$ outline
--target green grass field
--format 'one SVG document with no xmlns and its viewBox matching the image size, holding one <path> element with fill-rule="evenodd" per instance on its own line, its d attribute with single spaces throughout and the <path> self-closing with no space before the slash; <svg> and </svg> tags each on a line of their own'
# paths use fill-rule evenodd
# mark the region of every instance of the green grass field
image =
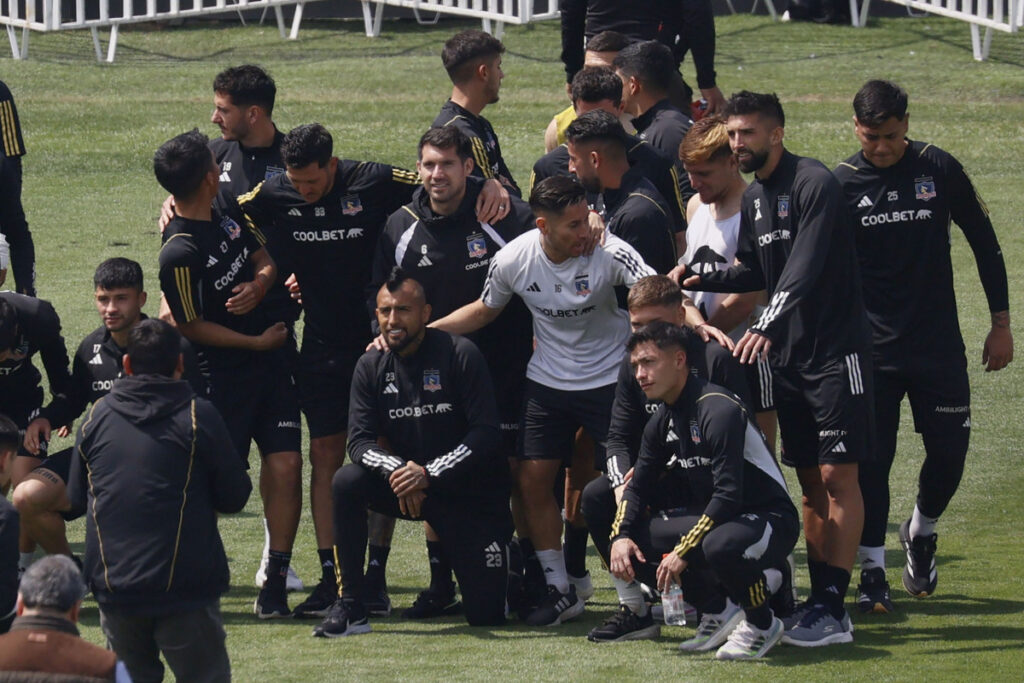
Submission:
<svg viewBox="0 0 1024 683">
<path fill-rule="evenodd" d="M 923 602 L 895 593 L 900 611 L 887 617 L 855 615 L 855 644 L 808 651 L 779 647 L 762 663 L 727 665 L 705 656 L 681 657 L 674 647 L 690 629 L 666 628 L 660 641 L 598 646 L 583 638 L 615 606 L 615 595 L 595 555 L 588 562 L 600 589 L 582 619 L 558 629 L 469 629 L 459 617 L 423 625 L 392 618 L 374 621 L 374 634 L 338 642 L 312 639 L 310 622 L 257 622 L 251 615 L 252 581 L 263 539 L 257 495 L 243 513 L 221 521 L 233 572 L 232 589 L 222 603 L 236 680 L 477 679 L 606 680 L 616 679 L 885 680 L 1021 680 L 1024 597 L 1021 497 L 1024 430 L 1020 416 L 1024 380 L 1017 364 L 995 375 L 981 372 L 980 353 L 989 317 L 971 253 L 960 232 L 953 230 L 953 249 L 961 316 L 974 390 L 973 441 L 963 485 L 939 527 L 939 591 Z M 155 295 L 158 206 L 164 195 L 151 174 L 151 155 L 163 140 L 195 126 L 212 135 L 210 82 L 219 69 L 252 60 L 269 68 L 280 88 L 274 118 L 283 130 L 315 119 L 333 131 L 339 156 L 414 166 L 416 141 L 449 93 L 439 57 L 442 42 L 465 23 L 426 27 L 391 22 L 378 40 L 363 37 L 361 22 L 309 22 L 297 42 L 282 41 L 274 28 L 217 24 L 122 32 L 116 65 L 96 65 L 88 33 L 33 36 L 29 61 L 0 60 L 0 76 L 15 92 L 29 150 L 25 163 L 25 205 L 37 247 L 40 295 L 53 301 L 64 322 L 69 348 L 99 323 L 91 303 L 91 275 L 98 261 L 119 254 L 142 262 Z M 966 24 L 934 18 L 873 21 L 868 29 L 772 23 L 766 18 L 743 15 L 718 19 L 718 79 L 725 93 L 744 88 L 777 91 L 786 107 L 788 148 L 833 165 L 855 151 L 850 100 L 867 78 L 886 77 L 901 83 L 911 95 L 911 135 L 950 150 L 964 163 L 989 206 L 1006 256 L 1014 315 L 1020 310 L 1024 245 L 1020 217 L 1024 212 L 1024 45 L 1019 36 L 995 34 L 989 63 L 973 62 Z M 522 184 L 542 149 L 542 132 L 551 115 L 566 105 L 556 23 L 509 29 L 502 101 L 487 110 L 513 172 Z M 420 525 L 398 525 L 389 570 L 392 597 L 398 611 L 409 605 L 428 579 Z M 905 418 L 894 480 L 888 579 L 900 586 L 896 526 L 911 511 L 922 448 Z M 294 562 L 301 576 L 312 581 L 318 570 L 308 509 L 303 516 Z M 95 603 L 86 601 L 83 636 L 102 643 Z M 83 525 L 76 521 L 68 532 L 80 549 Z M 797 585 L 806 589 L 806 573 L 799 572 Z"/>
</svg>

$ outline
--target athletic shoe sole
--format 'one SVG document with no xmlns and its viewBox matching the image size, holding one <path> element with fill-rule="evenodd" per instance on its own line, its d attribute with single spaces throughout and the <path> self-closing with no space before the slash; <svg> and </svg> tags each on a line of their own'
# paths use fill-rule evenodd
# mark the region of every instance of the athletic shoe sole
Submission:
<svg viewBox="0 0 1024 683">
<path fill-rule="evenodd" d="M 780 620 L 779 627 L 773 636 L 769 637 L 763 646 L 756 653 L 746 652 L 734 652 L 724 651 L 720 648 L 716 653 L 716 659 L 726 661 L 741 661 L 759 659 L 765 656 L 770 649 L 780 642 L 784 633 L 784 629 L 781 625 Z"/>
<path fill-rule="evenodd" d="M 258 600 L 254 601 L 253 609 L 254 615 L 261 620 L 284 619 L 292 618 L 292 613 L 290 612 L 285 613 L 274 611 L 276 612 L 263 612 Z"/>
<path fill-rule="evenodd" d="M 654 640 L 660 637 L 661 630 L 659 625 L 655 624 L 650 626 L 627 633 L 617 638 L 611 639 L 592 638 L 588 635 L 588 641 L 596 643 L 609 643 L 624 642 L 642 640 Z"/>
<path fill-rule="evenodd" d="M 349 624 L 346 630 L 340 633 L 329 633 L 322 630 L 318 627 L 314 629 L 312 635 L 321 638 L 338 638 L 368 633 L 372 630 L 369 623 L 361 624 Z"/>
<path fill-rule="evenodd" d="M 559 614 L 557 618 L 551 622 L 544 624 L 538 624 L 534 626 L 542 626 L 546 627 L 551 626 L 556 626 L 564 623 L 584 613 L 585 607 L 583 600 L 576 600 L 578 601 Z"/>
<path fill-rule="evenodd" d="M 789 645 L 808 648 L 825 646 L 835 644 L 849 643 L 853 641 L 853 636 L 852 632 L 838 632 L 825 637 L 819 640 L 815 641 L 796 640 L 787 635 L 783 635 L 781 639 L 782 643 Z"/>
</svg>

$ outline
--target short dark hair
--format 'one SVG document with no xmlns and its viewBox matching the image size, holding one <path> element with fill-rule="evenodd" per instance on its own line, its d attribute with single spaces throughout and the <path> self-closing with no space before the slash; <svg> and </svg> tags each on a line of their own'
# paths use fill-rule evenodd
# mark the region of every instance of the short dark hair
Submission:
<svg viewBox="0 0 1024 683">
<path fill-rule="evenodd" d="M 143 288 L 143 273 L 141 265 L 137 262 L 123 257 L 114 257 L 101 262 L 94 273 L 94 287 L 109 290 L 125 288 L 132 288 L 141 292 Z"/>
<path fill-rule="evenodd" d="M 602 146 L 605 152 L 617 150 L 620 156 L 625 155 L 626 146 L 624 129 L 618 119 L 607 111 L 596 109 L 580 116 L 570 123 L 566 130 L 566 139 L 574 145 L 590 143 L 596 143 Z"/>
<path fill-rule="evenodd" d="M 529 200 L 529 204 L 534 213 L 544 213 L 554 215 L 561 215 L 568 206 L 587 201 L 586 191 L 575 177 L 557 175 L 543 179 L 533 187 Z"/>
<path fill-rule="evenodd" d="M 175 197 L 185 199 L 190 198 L 195 194 L 203 180 L 214 164 L 213 156 L 208 146 L 209 138 L 196 128 L 169 140 L 159 147 L 154 156 L 154 173 L 161 186 Z"/>
<path fill-rule="evenodd" d="M 218 73 L 213 82 L 213 90 L 217 93 L 225 94 L 230 96 L 232 103 L 239 107 L 259 106 L 265 110 L 268 116 L 272 115 L 276 94 L 276 86 L 274 81 L 264 69 L 258 66 L 249 64 L 228 68 Z"/>
<path fill-rule="evenodd" d="M 670 49 L 660 42 L 653 39 L 632 44 L 622 49 L 613 61 L 614 67 L 628 78 L 635 77 L 645 88 L 653 93 L 666 93 L 670 88 L 674 73 L 677 69 L 675 60 Z"/>
<path fill-rule="evenodd" d="M 20 328 L 17 312 L 13 305 L 9 303 L 6 299 L 0 297 L 0 350 L 4 350 L 13 349 L 18 339 Z"/>
<path fill-rule="evenodd" d="M 623 86 L 621 80 L 612 69 L 605 67 L 587 67 L 577 72 L 573 78 L 571 86 L 571 99 L 574 104 L 580 101 L 590 103 L 596 103 L 606 99 L 611 101 L 617 106 L 621 103 Z"/>
<path fill-rule="evenodd" d="M 130 360 L 133 373 L 137 375 L 152 374 L 171 377 L 176 369 L 181 351 L 181 340 L 180 333 L 168 323 L 156 318 L 148 318 L 141 321 L 129 331 L 127 346 L 127 354 Z"/>
<path fill-rule="evenodd" d="M 630 39 L 622 33 L 610 30 L 605 30 L 594 35 L 586 42 L 586 51 L 597 52 L 619 52 L 630 44 Z"/>
<path fill-rule="evenodd" d="M 80 570 L 71 558 L 65 555 L 53 554 L 34 562 L 25 572 L 20 581 L 19 590 L 24 607 L 32 609 L 46 609 L 67 613 L 79 601 L 83 599 L 86 589 L 86 585 Z"/>
<path fill-rule="evenodd" d="M 287 167 L 295 169 L 302 168 L 316 162 L 321 169 L 327 165 L 333 155 L 333 138 L 324 126 L 319 123 L 310 123 L 293 128 L 284 138 L 281 144 L 281 156 Z"/>
<path fill-rule="evenodd" d="M 444 67 L 452 83 L 457 85 L 465 82 L 470 79 L 477 66 L 485 61 L 489 61 L 505 52 L 505 48 L 501 41 L 487 33 L 474 29 L 469 29 L 456 34 L 445 43 L 441 56 Z"/>
<path fill-rule="evenodd" d="M 633 332 L 627 342 L 627 350 L 631 353 L 641 344 L 650 342 L 655 344 L 659 349 L 664 350 L 672 348 L 678 348 L 688 354 L 692 344 L 693 333 L 687 328 L 663 321 L 657 321 L 648 324 Z"/>
<path fill-rule="evenodd" d="M 22 433 L 14 422 L 7 415 L 0 414 L 0 452 L 9 451 L 17 451 L 22 442 Z"/>
<path fill-rule="evenodd" d="M 388 292 L 393 294 L 403 287 L 404 283 L 411 282 L 414 290 L 424 303 L 426 303 L 426 294 L 420 282 L 415 279 L 404 269 L 397 265 L 392 267 L 384 284 Z"/>
<path fill-rule="evenodd" d="M 662 306 L 679 308 L 682 304 L 683 295 L 679 285 L 666 275 L 652 275 L 641 278 L 630 288 L 627 298 L 627 305 L 630 310 L 647 306 Z"/>
<path fill-rule="evenodd" d="M 758 93 L 745 90 L 732 94 L 724 106 L 721 116 L 727 119 L 732 116 L 757 114 L 763 118 L 772 119 L 781 127 L 785 127 L 785 117 L 783 109 L 778 97 L 775 93 Z"/>
<path fill-rule="evenodd" d="M 418 157 L 422 158 L 423 147 L 428 145 L 441 150 L 454 149 L 462 161 L 473 157 L 470 139 L 457 127 L 452 125 L 441 127 L 432 127 L 423 134 L 418 143 Z"/>
<path fill-rule="evenodd" d="M 862 86 L 853 99 L 853 106 L 857 120 L 861 125 L 874 128 L 881 125 L 891 118 L 895 118 L 901 121 L 906 117 L 908 102 L 908 95 L 901 87 L 890 81 L 884 80 L 870 80 Z"/>
</svg>

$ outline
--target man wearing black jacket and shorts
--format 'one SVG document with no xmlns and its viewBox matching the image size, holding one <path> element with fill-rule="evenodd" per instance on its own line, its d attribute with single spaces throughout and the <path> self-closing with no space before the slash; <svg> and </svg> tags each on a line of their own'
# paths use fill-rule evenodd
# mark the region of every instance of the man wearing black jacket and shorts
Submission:
<svg viewBox="0 0 1024 683">
<path fill-rule="evenodd" d="M 396 267 L 377 295 L 377 317 L 388 351 L 370 350 L 359 360 L 353 377 L 349 416 L 349 453 L 354 463 L 341 468 L 334 476 L 334 522 L 341 594 L 313 635 L 320 637 L 341 637 L 371 631 L 362 597 L 363 563 L 366 547 L 366 515 L 369 508 L 393 517 L 426 520 L 435 532 L 460 584 L 468 624 L 488 626 L 503 624 L 508 570 L 507 545 L 512 533 L 507 462 L 499 449 L 498 419 L 493 387 L 482 355 L 469 340 L 426 327 L 431 311 L 421 286 Z M 380 446 L 382 436 L 388 445 Z"/>
<path fill-rule="evenodd" d="M 783 146 L 784 113 L 776 95 L 743 91 L 731 97 L 725 109 L 729 139 L 743 172 L 755 172 L 755 178 L 743 195 L 737 264 L 726 270 L 693 275 L 683 282 L 684 288 L 732 292 L 766 289 L 770 304 L 743 336 L 733 352 L 746 364 L 768 354 L 773 374 L 774 395 L 782 441 L 782 462 L 796 468 L 803 494 L 804 533 L 807 544 L 812 596 L 787 621 L 786 643 L 809 647 L 852 641 L 852 626 L 843 604 L 863 524 L 863 503 L 858 482 L 858 463 L 871 457 L 873 438 L 870 332 L 864 309 L 849 214 L 838 181 L 819 161 L 790 154 Z"/>
</svg>

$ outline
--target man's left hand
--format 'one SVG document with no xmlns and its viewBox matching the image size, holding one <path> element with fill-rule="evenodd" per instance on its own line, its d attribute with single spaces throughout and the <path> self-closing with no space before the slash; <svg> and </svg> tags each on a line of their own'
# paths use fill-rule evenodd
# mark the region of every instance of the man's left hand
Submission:
<svg viewBox="0 0 1024 683">
<path fill-rule="evenodd" d="M 734 357 L 738 358 L 741 364 L 755 364 L 760 357 L 766 358 L 771 346 L 771 340 L 757 332 L 748 329 L 740 340 L 735 346 L 733 353 Z"/>
<path fill-rule="evenodd" d="M 406 495 L 398 497 L 399 507 L 401 512 L 411 518 L 416 519 L 421 516 L 422 504 L 427 495 L 423 491 L 417 490 Z"/>
<path fill-rule="evenodd" d="M 231 290 L 235 294 L 227 300 L 225 304 L 226 309 L 231 313 L 237 315 L 243 315 L 253 310 L 260 302 L 265 294 L 265 289 L 257 280 L 240 283 Z"/>
</svg>

